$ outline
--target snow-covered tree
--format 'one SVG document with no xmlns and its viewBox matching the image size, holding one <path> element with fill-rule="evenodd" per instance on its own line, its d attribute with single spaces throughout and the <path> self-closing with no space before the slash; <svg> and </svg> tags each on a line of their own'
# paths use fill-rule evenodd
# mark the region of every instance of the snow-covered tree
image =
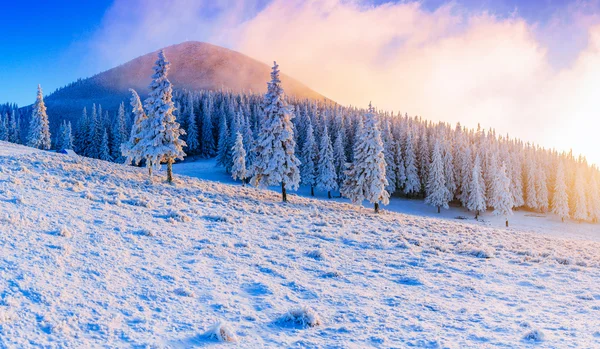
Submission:
<svg viewBox="0 0 600 349">
<path fill-rule="evenodd" d="M 121 145 L 126 141 L 127 137 L 125 109 L 123 101 L 119 106 L 116 119 L 113 124 L 112 133 L 113 138 L 112 139 L 111 155 L 114 160 L 118 162 L 123 162 L 123 159 L 121 155 Z"/>
<path fill-rule="evenodd" d="M 504 216 L 506 221 L 506 225 L 508 228 L 509 222 L 508 217 L 513 214 L 512 208 L 514 207 L 514 203 L 512 195 L 510 191 L 510 180 L 507 174 L 506 164 L 504 162 L 501 167 L 496 171 L 494 182 L 495 182 L 495 189 L 492 195 L 496 196 L 495 197 L 494 202 L 494 214 L 500 216 Z"/>
<path fill-rule="evenodd" d="M 404 184 L 404 193 L 408 195 L 413 195 L 419 193 L 421 188 L 420 179 L 418 173 L 417 163 L 415 149 L 414 151 L 413 133 L 410 128 L 407 132 L 405 148 L 405 164 L 406 168 L 405 172 L 406 176 L 406 180 Z"/>
<path fill-rule="evenodd" d="M 448 204 L 450 195 L 445 183 L 444 162 L 441 148 L 440 141 L 436 141 L 433 150 L 431 161 L 429 168 L 428 183 L 427 181 L 425 203 L 438 208 L 438 213 L 440 213 L 441 207 L 447 209 L 449 208 Z"/>
<path fill-rule="evenodd" d="M 342 127 L 337 131 L 337 136 L 334 143 L 333 148 L 334 163 L 336 172 L 337 184 L 339 188 L 343 182 L 346 163 L 347 162 L 345 149 L 344 142 L 344 137 L 345 133 Z"/>
<path fill-rule="evenodd" d="M 231 170 L 230 163 L 231 165 L 231 152 L 229 139 L 230 135 L 225 115 L 222 115 L 221 118 L 219 129 L 218 149 L 217 156 L 217 165 L 225 168 L 225 172 L 229 173 Z"/>
<path fill-rule="evenodd" d="M 146 149 L 142 145 L 138 145 L 143 136 L 144 127 L 150 127 L 147 124 L 147 116 L 143 109 L 141 101 L 136 91 L 130 88 L 132 95 L 130 103 L 134 117 L 134 121 L 131 130 L 129 140 L 121 145 L 122 156 L 126 158 L 125 164 L 131 164 L 132 162 L 137 165 L 141 161 L 146 159 Z M 148 168 L 151 175 L 151 167 L 148 161 Z"/>
<path fill-rule="evenodd" d="M 350 199 L 355 204 L 361 204 L 364 199 L 374 204 L 375 213 L 379 213 L 379 203 L 386 205 L 389 203 L 389 194 L 385 189 L 388 184 L 386 176 L 386 166 L 383 145 L 380 132 L 378 119 L 371 104 L 370 104 L 367 114 L 363 117 L 364 121 L 354 145 L 354 160 L 345 173 L 346 178 L 340 194 Z"/>
<path fill-rule="evenodd" d="M 247 175 L 246 163 L 245 161 L 246 157 L 246 153 L 243 142 L 243 137 L 239 130 L 236 134 L 236 143 L 232 149 L 233 157 L 232 176 L 234 180 L 241 179 L 245 186 Z"/>
<path fill-rule="evenodd" d="M 300 175 L 302 184 L 306 185 L 310 187 L 311 196 L 314 196 L 314 188 L 317 183 L 317 173 L 315 161 L 317 157 L 317 147 L 314 135 L 314 132 L 311 119 L 307 119 L 306 131 L 305 132 L 305 141 L 301 153 Z"/>
<path fill-rule="evenodd" d="M 33 109 L 29 127 L 28 142 L 28 146 L 40 149 L 48 150 L 51 146 L 51 138 L 49 126 L 49 122 L 43 97 L 42 87 L 38 84 L 38 88 L 36 101 L 33 106 Z"/>
<path fill-rule="evenodd" d="M 215 155 L 215 144 L 213 132 L 213 111 L 212 94 L 208 93 L 203 103 L 202 108 L 202 132 L 200 146 L 202 156 L 207 157 L 211 157 Z"/>
<path fill-rule="evenodd" d="M 469 193 L 467 203 L 467 209 L 476 213 L 476 219 L 478 218 L 479 214 L 487 209 L 486 203 L 485 192 L 485 184 L 482 173 L 481 166 L 481 162 L 479 154 L 478 154 L 475 159 L 474 165 L 472 169 L 471 177 L 471 181 L 469 187 Z"/>
<path fill-rule="evenodd" d="M 178 159 L 183 160 L 185 155 L 183 148 L 187 144 L 178 137 L 186 133 L 175 120 L 175 116 L 173 115 L 174 107 L 172 100 L 172 86 L 168 78 L 168 72 L 170 63 L 166 58 L 163 51 L 161 50 L 155 63 L 150 90 L 149 96 L 145 101 L 145 107 L 147 114 L 147 118 L 141 139 L 136 146 L 141 146 L 146 149 L 145 156 L 146 160 L 150 162 L 150 165 L 160 169 L 161 163 L 167 163 L 167 182 L 172 183 L 173 179 L 172 164 Z"/>
<path fill-rule="evenodd" d="M 334 164 L 333 153 L 333 149 L 326 123 L 323 127 L 319 148 L 319 152 L 317 168 L 317 188 L 328 192 L 328 198 L 331 198 L 331 190 L 334 190 L 338 188 L 337 183 L 337 177 Z"/>
<path fill-rule="evenodd" d="M 198 130 L 194 108 L 194 99 L 192 93 L 188 93 L 188 101 L 186 110 L 187 118 L 187 130 L 186 128 L 187 136 L 186 142 L 187 144 L 187 148 L 190 153 L 194 153 L 198 151 L 199 146 L 198 137 Z"/>
<path fill-rule="evenodd" d="M 113 159 L 110 153 L 110 151 L 108 139 L 108 133 L 106 129 L 106 127 L 103 131 L 103 133 L 102 140 L 99 148 L 99 152 L 98 156 L 100 160 L 108 161 L 112 161 Z"/>
<path fill-rule="evenodd" d="M 574 195 L 575 193 L 574 202 L 575 202 L 573 215 L 573 219 L 580 221 L 585 221 L 589 218 L 588 214 L 588 210 L 586 196 L 586 192 L 584 170 L 581 165 L 577 170 L 576 175 L 575 184 L 575 188 Z"/>
<path fill-rule="evenodd" d="M 279 77 L 279 69 L 275 61 L 271 74 L 271 80 L 268 84 L 268 90 L 263 101 L 263 116 L 261 122 L 261 130 L 255 145 L 255 162 L 253 166 L 252 183 L 256 186 L 264 187 L 270 185 L 281 184 L 283 201 L 287 203 L 287 190 L 296 190 L 300 181 L 299 168 L 299 161 L 295 155 L 295 145 L 292 121 L 294 116 L 292 108 L 287 104 Z"/>
<path fill-rule="evenodd" d="M 456 192 L 457 188 L 455 173 L 453 153 L 452 145 L 449 141 L 445 140 L 443 144 L 443 153 L 444 173 L 445 185 L 447 189 L 448 195 L 448 203 L 454 199 L 454 193 Z"/>
<path fill-rule="evenodd" d="M 562 221 L 569 216 L 569 207 L 567 189 L 567 185 L 563 163 L 559 162 L 556 170 L 556 174 L 554 190 L 554 194 L 552 202 L 552 212 L 560 217 Z"/>
<path fill-rule="evenodd" d="M 0 112 L 0 141 L 8 141 L 9 139 L 8 119 L 8 114 L 5 113 L 3 116 Z"/>
</svg>

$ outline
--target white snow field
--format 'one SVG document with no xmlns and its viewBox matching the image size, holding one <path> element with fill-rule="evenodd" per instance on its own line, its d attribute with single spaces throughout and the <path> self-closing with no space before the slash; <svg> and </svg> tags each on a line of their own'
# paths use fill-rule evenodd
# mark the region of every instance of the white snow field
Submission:
<svg viewBox="0 0 600 349">
<path fill-rule="evenodd" d="M 484 226 L 463 221 L 414 216 L 386 211 L 376 216 L 371 209 L 291 195 L 289 204 L 281 204 L 279 193 L 179 176 L 175 185 L 163 183 L 163 174 L 149 183 L 145 169 L 39 151 L 0 141 L 0 348 L 53 347 L 118 347 L 183 348 L 209 346 L 256 348 L 489 348 L 590 348 L 600 346 L 600 244 L 584 234 L 573 238 Z"/>
</svg>

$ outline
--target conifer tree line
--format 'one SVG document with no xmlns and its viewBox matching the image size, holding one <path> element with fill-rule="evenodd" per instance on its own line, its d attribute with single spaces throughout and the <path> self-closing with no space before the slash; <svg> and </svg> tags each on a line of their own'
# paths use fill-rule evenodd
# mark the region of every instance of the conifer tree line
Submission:
<svg viewBox="0 0 600 349">
<path fill-rule="evenodd" d="M 172 90 L 170 83 L 165 91 L 162 81 L 155 86 L 156 95 L 143 103 L 135 91 L 129 104 L 122 103 L 116 111 L 103 110 L 100 104 L 83 108 L 81 118 L 72 131 L 69 123 L 63 122 L 52 144 L 57 148 L 73 148 L 78 154 L 109 161 L 122 162 L 129 160 L 151 162 L 150 169 L 163 162 L 172 162 L 186 155 L 201 158 L 216 158 L 216 162 L 235 178 L 258 186 L 281 185 L 284 198 L 286 189 L 295 190 L 300 183 L 310 188 L 312 196 L 318 191 L 329 195 L 342 195 L 359 204 L 367 199 L 378 211 L 380 203 L 386 205 L 392 195 L 423 199 L 438 210 L 460 204 L 477 215 L 489 210 L 508 219 L 514 209 L 521 208 L 541 213 L 552 212 L 564 219 L 595 222 L 600 221 L 600 172 L 597 166 L 588 164 L 584 157 L 539 147 L 508 136 L 497 135 L 495 130 L 469 129 L 458 124 L 454 127 L 446 123 L 435 123 L 405 114 L 343 106 L 329 101 L 304 100 L 284 95 L 280 84 L 278 66 L 274 64 L 268 94 L 236 93 L 227 90 L 207 91 Z M 140 139 L 150 139 L 144 132 L 146 120 L 153 107 L 156 121 L 170 126 L 160 142 L 176 144 L 174 148 L 166 149 L 159 155 L 147 156 L 139 148 L 132 153 L 122 152 L 123 147 L 133 149 Z M 20 122 L 17 106 L 3 105 L 0 109 L 0 139 L 21 142 Z M 171 103 L 154 108 L 152 104 L 167 94 Z M 155 67 L 155 78 L 161 81 L 160 71 Z"/>
</svg>

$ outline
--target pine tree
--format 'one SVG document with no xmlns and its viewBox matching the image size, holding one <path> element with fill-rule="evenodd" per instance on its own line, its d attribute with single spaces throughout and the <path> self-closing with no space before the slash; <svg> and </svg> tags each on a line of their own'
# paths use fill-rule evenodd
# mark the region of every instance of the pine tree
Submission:
<svg viewBox="0 0 600 349">
<path fill-rule="evenodd" d="M 215 147 L 213 131 L 213 103 L 212 94 L 209 92 L 203 102 L 202 111 L 202 133 L 200 145 L 201 151 L 202 156 L 207 158 L 215 156 Z"/>
<path fill-rule="evenodd" d="M 555 183 L 553 200 L 552 201 L 552 212 L 560 217 L 562 221 L 569 216 L 569 208 L 567 190 L 567 184 L 564 170 L 564 166 L 562 162 L 559 162 L 557 169 Z"/>
<path fill-rule="evenodd" d="M 317 188 L 328 192 L 328 198 L 332 199 L 331 190 L 334 190 L 338 188 L 337 183 L 337 177 L 334 164 L 333 153 L 333 149 L 326 123 L 323 128 L 319 149 L 319 155 L 318 157 L 319 161 L 317 167 Z"/>
<path fill-rule="evenodd" d="M 444 173 L 445 185 L 447 189 L 448 195 L 448 203 L 454 199 L 454 193 L 456 192 L 457 188 L 455 173 L 453 151 L 451 141 L 447 140 L 444 142 L 443 153 Z"/>
<path fill-rule="evenodd" d="M 112 161 L 113 159 L 110 153 L 110 151 L 108 139 L 108 133 L 106 129 L 106 127 L 103 131 L 103 134 L 99 150 L 98 158 L 101 160 L 108 161 Z"/>
<path fill-rule="evenodd" d="M 230 136 L 225 115 L 222 115 L 219 130 L 218 148 L 217 159 L 217 165 L 225 168 L 226 173 L 230 173 L 231 169 L 229 166 L 230 162 L 230 147 L 229 138 Z"/>
<path fill-rule="evenodd" d="M 240 179 L 245 184 L 247 176 L 246 163 L 245 164 L 246 153 L 243 142 L 243 138 L 240 132 L 236 132 L 236 143 L 232 149 L 233 157 L 232 176 L 234 180 Z"/>
<path fill-rule="evenodd" d="M 540 207 L 537 195 L 536 187 L 537 175 L 537 165 L 534 156 L 529 155 L 527 160 L 526 175 L 526 186 L 525 205 L 530 209 L 536 210 Z"/>
<path fill-rule="evenodd" d="M 345 173 L 346 178 L 340 194 L 350 199 L 355 204 L 361 204 L 363 200 L 367 200 L 373 204 L 375 212 L 379 213 L 379 203 L 386 205 L 389 203 L 389 193 L 384 189 L 388 185 L 386 175 L 386 166 L 383 145 L 380 132 L 378 119 L 370 103 L 367 114 L 363 117 L 364 121 L 363 126 L 359 129 L 359 133 L 354 146 L 354 160 Z"/>
<path fill-rule="evenodd" d="M 472 169 L 471 178 L 471 182 L 469 186 L 469 193 L 467 203 L 467 208 L 471 211 L 476 212 L 476 219 L 478 218 L 479 214 L 487 209 L 486 203 L 485 192 L 485 184 L 482 173 L 481 166 L 481 162 L 479 154 L 478 154 L 475 159 L 474 165 Z"/>
<path fill-rule="evenodd" d="M 112 136 L 113 134 L 111 153 L 111 157 L 117 162 L 122 163 L 124 159 L 122 158 L 121 151 L 121 145 L 127 140 L 126 120 L 124 103 L 122 101 L 118 110 L 116 121 L 113 125 L 113 129 Z"/>
<path fill-rule="evenodd" d="M 417 163 L 416 158 L 416 154 L 414 148 L 413 138 L 412 136 L 413 134 L 410 128 L 407 133 L 405 149 L 406 149 L 405 157 L 406 175 L 406 180 L 404 186 L 404 193 L 408 195 L 413 195 L 418 194 L 421 188 L 420 179 L 418 173 Z"/>
<path fill-rule="evenodd" d="M 512 208 L 514 207 L 514 203 L 512 195 L 510 192 L 510 180 L 508 177 L 505 163 L 503 163 L 501 167 L 496 172 L 494 182 L 497 183 L 493 186 L 497 189 L 495 189 L 493 195 L 495 195 L 495 199 L 494 214 L 504 216 L 506 220 L 506 226 L 508 227 L 509 224 L 508 217 L 513 214 Z"/>
<path fill-rule="evenodd" d="M 21 142 L 20 118 L 20 115 L 18 110 L 17 109 L 13 109 L 10 121 L 7 120 L 8 124 L 8 128 L 9 132 L 8 136 L 8 140 L 13 143 L 20 144 Z"/>
<path fill-rule="evenodd" d="M 577 170 L 576 174 L 575 187 L 575 196 L 574 200 L 575 204 L 575 208 L 573 218 L 578 221 L 585 221 L 589 218 L 588 214 L 588 210 L 586 198 L 586 193 L 584 171 L 581 165 Z"/>
<path fill-rule="evenodd" d="M 302 150 L 301 156 L 300 175 L 302 184 L 309 186 L 311 195 L 314 196 L 314 188 L 316 185 L 316 170 L 317 148 L 313 130 L 312 121 L 308 118 L 306 128 L 305 141 Z"/>
<path fill-rule="evenodd" d="M 450 194 L 446 186 L 444 168 L 444 162 L 440 142 L 436 140 L 433 150 L 431 162 L 429 168 L 428 183 L 427 181 L 425 203 L 438 208 L 437 209 L 439 214 L 441 207 L 448 209 L 448 205 Z"/>
<path fill-rule="evenodd" d="M 177 159 L 183 160 L 185 155 L 183 148 L 187 144 L 178 137 L 185 134 L 176 121 L 173 114 L 174 106 L 172 99 L 172 86 L 168 78 L 168 71 L 171 63 L 165 58 L 164 51 L 160 50 L 154 68 L 153 80 L 149 86 L 150 90 L 149 96 L 145 101 L 145 107 L 147 114 L 147 122 L 143 124 L 149 126 L 143 128 L 143 133 L 142 138 L 136 146 L 141 146 L 147 150 L 145 158 L 150 162 L 150 166 L 159 168 L 161 163 L 167 163 L 167 181 L 172 184 L 173 180 L 172 165 Z"/>
<path fill-rule="evenodd" d="M 395 141 L 391 132 L 389 124 L 387 117 L 383 124 L 382 138 L 384 145 L 384 155 L 387 166 L 386 170 L 386 174 L 388 182 L 386 189 L 388 193 L 393 194 L 396 190 L 396 184 L 397 180 L 396 175 L 396 166 L 394 154 L 395 149 L 394 148 Z"/>
<path fill-rule="evenodd" d="M 0 112 L 0 141 L 9 141 L 9 137 L 8 120 L 8 115 L 5 113 L 3 116 Z"/>
<path fill-rule="evenodd" d="M 143 136 L 143 131 L 145 127 L 150 127 L 147 124 L 147 117 L 143 109 L 141 101 L 136 91 L 130 88 L 132 95 L 130 102 L 132 109 L 132 113 L 134 116 L 134 121 L 131 130 L 129 140 L 121 145 L 121 152 L 123 157 L 125 157 L 125 164 L 129 164 L 133 163 L 137 165 L 143 160 L 145 159 L 146 151 L 143 147 L 138 145 Z M 149 171 L 151 172 L 151 168 L 149 165 Z"/>
<path fill-rule="evenodd" d="M 190 92 L 188 95 L 188 101 L 186 110 L 187 116 L 187 130 L 186 128 L 187 136 L 186 142 L 187 144 L 187 148 L 189 153 L 196 153 L 199 147 L 198 136 L 198 129 L 196 121 L 196 116 L 194 110 L 194 101 L 193 96 Z"/>
<path fill-rule="evenodd" d="M 536 195 L 538 199 L 538 209 L 542 212 L 547 212 L 549 205 L 549 196 L 547 184 L 547 177 L 545 172 L 541 164 L 542 163 L 538 163 L 537 171 L 536 175 L 537 179 L 535 183 L 536 191 Z"/>
<path fill-rule="evenodd" d="M 344 178 L 344 173 L 347 160 L 346 155 L 344 143 L 344 138 L 345 132 L 343 128 L 338 129 L 338 130 L 336 139 L 334 143 L 333 150 L 334 162 L 336 174 L 338 189 L 342 185 Z"/>
<path fill-rule="evenodd" d="M 261 131 L 258 137 L 254 151 L 256 156 L 253 171 L 252 181 L 254 185 L 262 187 L 281 183 L 283 201 L 287 202 L 287 189 L 293 190 L 297 189 L 300 179 L 298 167 L 299 162 L 295 155 L 295 144 L 292 125 L 293 113 L 285 100 L 284 94 L 279 77 L 278 65 L 274 63 L 271 75 L 271 81 L 268 85 L 268 90 L 263 101 L 263 116 L 261 126 Z"/>
<path fill-rule="evenodd" d="M 72 150 L 74 148 L 73 144 L 72 127 L 72 126 L 70 121 L 66 123 L 65 131 L 63 135 L 62 136 L 62 146 L 65 150 L 66 149 Z"/>
<path fill-rule="evenodd" d="M 51 146 L 51 137 L 49 127 L 49 122 L 43 97 L 42 89 L 40 85 L 38 85 L 37 99 L 33 107 L 33 110 L 29 127 L 28 146 L 35 148 L 48 150 Z"/>
</svg>

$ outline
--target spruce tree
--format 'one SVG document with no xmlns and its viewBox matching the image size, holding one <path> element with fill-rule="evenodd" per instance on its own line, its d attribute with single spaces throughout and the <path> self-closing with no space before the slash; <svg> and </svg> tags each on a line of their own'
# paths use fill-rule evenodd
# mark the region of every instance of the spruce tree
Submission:
<svg viewBox="0 0 600 349">
<path fill-rule="evenodd" d="M 188 101 L 186 110 L 187 118 L 187 128 L 186 130 L 187 134 L 187 138 L 186 140 L 188 152 L 192 154 L 197 152 L 199 147 L 198 136 L 198 130 L 194 108 L 194 101 L 192 93 L 188 93 Z"/>
<path fill-rule="evenodd" d="M 233 156 L 232 177 L 234 180 L 241 179 L 245 186 L 247 176 L 246 163 L 245 161 L 246 157 L 246 153 L 243 142 L 243 137 L 241 133 L 237 131 L 236 136 L 236 142 L 232 150 Z"/>
<path fill-rule="evenodd" d="M 448 204 L 450 195 L 445 183 L 444 164 L 440 142 L 439 140 L 435 142 L 433 150 L 431 162 L 429 168 L 428 183 L 427 181 L 425 203 L 437 208 L 439 214 L 442 207 L 446 209 L 449 208 Z"/>
<path fill-rule="evenodd" d="M 101 142 L 100 144 L 98 158 L 101 160 L 108 161 L 112 161 L 113 159 L 110 153 L 109 143 L 108 138 L 108 133 L 106 128 L 105 128 L 102 133 L 103 133 Z"/>
<path fill-rule="evenodd" d="M 302 184 L 309 186 L 311 195 L 314 196 L 314 188 L 317 184 L 317 180 L 316 176 L 317 174 L 315 161 L 317 157 L 317 148 L 311 120 L 307 119 L 305 138 L 304 144 L 302 148 L 300 170 L 300 175 Z"/>
<path fill-rule="evenodd" d="M 506 164 L 504 162 L 501 167 L 496 171 L 494 182 L 495 182 L 494 187 L 496 188 L 493 194 L 495 197 L 494 214 L 504 216 L 506 221 L 506 227 L 510 226 L 509 225 L 508 217 L 513 214 L 512 208 L 514 207 L 514 203 L 512 195 L 510 192 L 510 180 L 507 174 Z"/>
<path fill-rule="evenodd" d="M 379 126 L 379 121 L 370 103 L 367 114 L 363 117 L 364 121 L 363 126 L 358 132 L 358 137 L 354 145 L 354 159 L 345 174 L 346 178 L 340 194 L 350 199 L 355 204 L 361 204 L 363 200 L 367 200 L 373 204 L 375 212 L 379 213 L 379 203 L 386 205 L 389 203 L 389 194 L 385 189 L 388 184 L 386 176 L 386 167 L 383 144 L 381 137 Z"/>
<path fill-rule="evenodd" d="M 3 116 L 1 112 L 0 115 L 0 141 L 9 141 L 8 116 L 6 113 Z"/>
<path fill-rule="evenodd" d="M 557 165 L 556 174 L 554 190 L 554 194 L 552 202 L 552 213 L 553 213 L 560 217 L 563 222 L 569 215 L 569 208 L 567 190 L 567 185 L 564 168 L 562 161 Z"/>
<path fill-rule="evenodd" d="M 338 189 L 342 185 L 344 178 L 344 173 L 347 160 L 346 155 L 344 143 L 345 132 L 343 128 L 339 128 L 337 134 L 337 136 L 334 143 L 333 150 L 334 163 L 335 167 Z"/>
<path fill-rule="evenodd" d="M 580 221 L 585 221 L 589 218 L 588 214 L 588 210 L 586 196 L 585 179 L 583 166 L 579 166 L 576 173 L 575 186 L 575 195 L 574 199 L 575 207 L 573 215 L 573 219 Z"/>
<path fill-rule="evenodd" d="M 151 166 L 159 168 L 162 162 L 167 164 L 167 181 L 172 184 L 173 180 L 172 164 L 178 159 L 183 160 L 185 155 L 183 148 L 187 144 L 178 137 L 185 134 L 176 121 L 173 113 L 174 109 L 174 105 L 172 99 L 172 86 L 168 78 L 168 71 L 171 63 L 165 58 L 164 51 L 161 50 L 155 63 L 152 79 L 149 96 L 145 101 L 145 107 L 147 114 L 147 122 L 145 123 L 148 127 L 143 129 L 143 136 L 139 143 L 147 149 L 146 159 L 150 161 Z"/>
<path fill-rule="evenodd" d="M 404 193 L 408 195 L 414 195 L 420 192 L 421 187 L 420 180 L 418 173 L 416 154 L 414 148 L 413 135 L 412 128 L 407 131 L 406 143 L 405 146 L 406 151 L 405 156 L 406 176 L 406 180 L 404 184 Z"/>
<path fill-rule="evenodd" d="M 318 157 L 319 161 L 317 167 L 317 188 L 328 192 L 328 198 L 332 199 L 331 190 L 334 190 L 338 188 L 337 183 L 337 178 L 334 164 L 333 153 L 333 149 L 326 123 L 323 128 L 319 149 L 319 155 Z"/>
<path fill-rule="evenodd" d="M 73 144 L 72 127 L 71 123 L 70 121 L 66 123 L 66 125 L 65 130 L 63 135 L 62 136 L 62 146 L 65 150 L 66 149 L 72 150 L 74 148 Z"/>
<path fill-rule="evenodd" d="M 112 132 L 113 140 L 112 138 L 111 157 L 117 162 L 122 163 L 124 159 L 122 158 L 121 151 L 121 145 L 126 141 L 127 137 L 125 109 L 123 101 L 120 103 L 118 111 L 116 120 L 113 125 Z"/>
<path fill-rule="evenodd" d="M 28 146 L 39 149 L 49 150 L 51 146 L 51 137 L 49 127 L 49 122 L 43 97 L 42 88 L 38 84 L 38 88 L 36 101 L 33 106 L 33 109 L 29 127 L 28 142 Z"/>
<path fill-rule="evenodd" d="M 145 148 L 138 144 L 143 136 L 144 127 L 149 127 L 146 113 L 145 113 L 139 96 L 135 90 L 130 89 L 132 96 L 130 102 L 132 109 L 132 113 L 134 116 L 134 121 L 130 133 L 129 140 L 121 145 L 121 152 L 123 157 L 125 157 L 125 164 L 129 164 L 133 163 L 137 165 L 143 160 L 145 160 L 147 152 Z M 150 175 L 151 173 L 151 168 L 149 160 L 147 163 Z"/>
<path fill-rule="evenodd" d="M 229 138 L 230 136 L 225 115 L 222 115 L 220 124 L 219 129 L 218 149 L 217 158 L 217 165 L 225 168 L 226 173 L 230 173 L 231 169 L 229 165 L 230 163 L 230 146 Z"/>
<path fill-rule="evenodd" d="M 201 152 L 202 156 L 207 158 L 215 156 L 215 147 L 213 131 L 213 100 L 212 95 L 209 91 L 203 101 L 202 110 L 202 133 L 200 145 Z"/>
<path fill-rule="evenodd" d="M 481 166 L 481 162 L 479 154 L 478 154 L 475 159 L 474 165 L 472 169 L 471 177 L 471 181 L 469 187 L 469 193 L 467 203 L 467 208 L 471 211 L 476 213 L 475 219 L 477 219 L 480 213 L 485 211 L 487 208 L 486 204 L 485 189 L 485 184 L 482 173 Z"/>
<path fill-rule="evenodd" d="M 299 162 L 295 155 L 295 143 L 293 133 L 292 120 L 294 115 L 292 110 L 286 101 L 279 77 L 278 65 L 274 63 L 271 75 L 271 80 L 268 84 L 268 90 L 263 101 L 263 115 L 261 125 L 261 131 L 258 137 L 254 151 L 256 156 L 253 171 L 252 181 L 254 185 L 264 187 L 270 185 L 281 184 L 283 201 L 287 203 L 287 190 L 296 190 L 301 179 L 298 168 Z"/>
</svg>

